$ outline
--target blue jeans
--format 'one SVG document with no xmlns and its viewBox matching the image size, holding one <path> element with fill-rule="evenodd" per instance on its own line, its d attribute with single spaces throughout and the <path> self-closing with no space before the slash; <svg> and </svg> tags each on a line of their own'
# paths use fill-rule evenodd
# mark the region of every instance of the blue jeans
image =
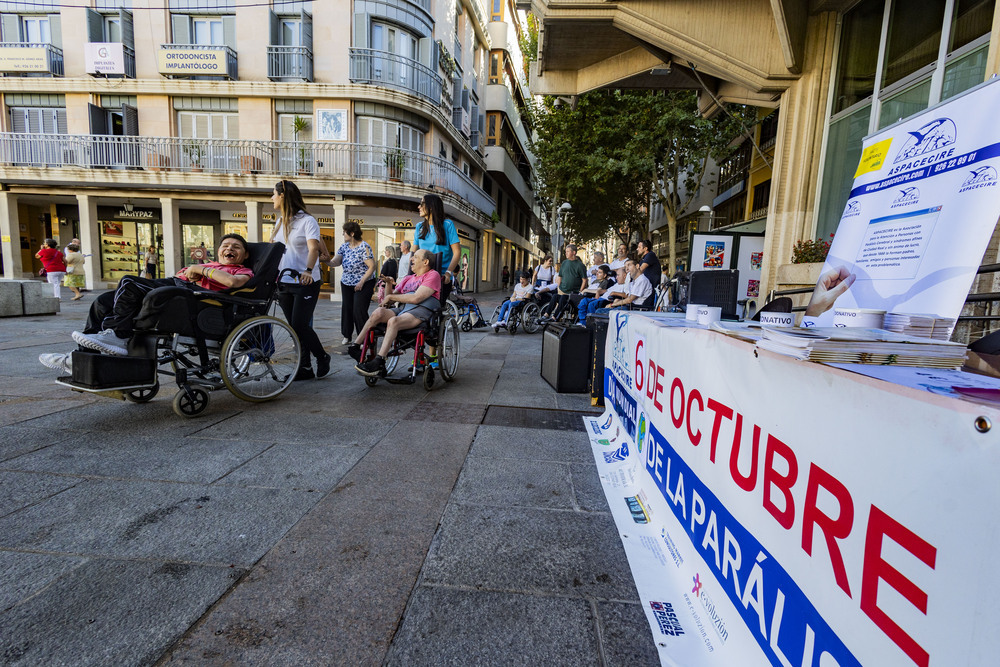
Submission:
<svg viewBox="0 0 1000 667">
<path fill-rule="evenodd" d="M 498 322 L 506 323 L 508 317 L 512 312 L 516 312 L 517 308 L 523 305 L 523 301 L 518 301 L 508 300 L 501 305 L 498 317 Z"/>
<path fill-rule="evenodd" d="M 584 325 L 586 324 L 586 318 L 588 314 L 594 314 L 598 308 L 604 307 L 608 303 L 607 299 L 596 297 L 592 298 L 586 297 L 580 300 L 578 307 L 578 320 L 579 324 Z"/>
</svg>

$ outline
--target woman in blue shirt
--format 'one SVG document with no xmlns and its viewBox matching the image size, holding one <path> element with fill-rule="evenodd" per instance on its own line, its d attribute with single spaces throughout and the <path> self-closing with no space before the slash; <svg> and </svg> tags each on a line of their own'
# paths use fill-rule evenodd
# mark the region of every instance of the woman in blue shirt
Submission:
<svg viewBox="0 0 1000 667">
<path fill-rule="evenodd" d="M 445 218 L 443 202 L 439 196 L 434 194 L 425 194 L 418 205 L 418 213 L 424 219 L 417 223 L 415 229 L 415 244 L 416 248 L 429 250 L 432 254 L 437 253 L 442 253 L 442 265 L 439 270 L 447 280 L 449 272 L 454 272 L 458 265 L 460 258 L 460 240 L 454 223 L 451 219 Z"/>
</svg>

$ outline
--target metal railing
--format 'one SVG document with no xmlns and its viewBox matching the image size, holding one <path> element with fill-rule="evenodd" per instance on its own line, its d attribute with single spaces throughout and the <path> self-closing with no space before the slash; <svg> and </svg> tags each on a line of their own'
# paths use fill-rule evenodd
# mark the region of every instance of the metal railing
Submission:
<svg viewBox="0 0 1000 667">
<path fill-rule="evenodd" d="M 349 48 L 351 83 L 378 84 L 415 94 L 435 104 L 440 102 L 442 94 L 442 78 L 428 67 L 415 60 L 380 50 L 357 48 Z"/>
<path fill-rule="evenodd" d="M 220 45 L 180 44 L 160 44 L 161 50 L 180 50 L 203 51 L 221 51 L 225 53 L 226 57 L 226 71 L 224 75 L 231 80 L 238 80 L 237 54 L 231 47 Z M 218 74 L 212 73 L 201 74 L 192 72 L 186 72 L 175 75 L 169 73 L 168 76 L 218 76 Z"/>
<path fill-rule="evenodd" d="M 269 45 L 267 49 L 268 61 L 268 78 L 274 80 L 288 80 L 313 81 L 313 54 L 309 48 L 302 46 L 291 46 Z"/>
<path fill-rule="evenodd" d="M 47 73 L 57 76 L 63 76 L 64 72 L 63 50 L 48 43 L 14 42 L 0 42 L 0 48 L 16 49 L 37 48 L 43 48 L 46 52 Z M 9 73 L 18 74 L 35 74 L 46 73 L 33 70 L 9 71 Z"/>
<path fill-rule="evenodd" d="M 373 145 L 324 142 L 268 141 L 98 135 L 74 135 L 19 133 L 0 133 L 0 166 L 103 169 L 137 169 L 168 172 L 243 173 L 286 175 L 297 173 L 324 178 L 346 178 L 366 181 L 399 182 L 422 187 L 433 187 L 453 193 L 488 216 L 496 209 L 495 201 L 467 175 L 447 160 L 420 152 Z"/>
</svg>

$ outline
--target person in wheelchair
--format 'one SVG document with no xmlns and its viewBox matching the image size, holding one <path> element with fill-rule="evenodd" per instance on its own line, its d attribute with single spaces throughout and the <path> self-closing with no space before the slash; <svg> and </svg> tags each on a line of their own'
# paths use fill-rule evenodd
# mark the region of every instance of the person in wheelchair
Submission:
<svg viewBox="0 0 1000 667">
<path fill-rule="evenodd" d="M 607 305 L 608 308 L 622 308 L 630 310 L 650 310 L 646 303 L 653 293 L 653 287 L 640 268 L 639 264 L 635 260 L 629 259 L 625 265 L 625 271 L 629 278 L 625 286 L 625 295 L 616 298 Z"/>
<path fill-rule="evenodd" d="M 534 287 L 531 283 L 531 276 L 525 272 L 521 272 L 519 278 L 519 284 L 515 285 L 513 292 L 510 298 L 502 304 L 496 321 L 493 325 L 494 333 L 498 332 L 501 327 L 506 328 L 511 317 L 517 317 L 521 308 L 524 304 L 531 296 L 534 291 Z"/>
<path fill-rule="evenodd" d="M 587 276 L 587 269 L 584 263 L 577 256 L 577 246 L 569 243 L 565 248 L 565 260 L 559 264 L 557 283 L 557 296 L 550 301 L 542 310 L 542 321 L 558 321 L 571 300 L 571 295 L 576 294 L 586 284 Z"/>
<path fill-rule="evenodd" d="M 432 268 L 433 256 L 428 249 L 418 249 L 413 254 L 411 262 L 412 273 L 402 279 L 369 318 L 355 340 L 348 348 L 348 354 L 358 362 L 355 367 L 360 374 L 371 377 L 378 377 L 385 373 L 387 357 L 399 332 L 414 328 L 427 321 L 441 306 L 442 275 Z M 372 328 L 383 323 L 387 326 L 378 354 L 367 362 L 361 362 L 361 345 Z M 394 304 L 398 304 L 399 308 L 390 308 Z"/>
<path fill-rule="evenodd" d="M 605 306 L 609 301 L 605 297 L 609 290 L 615 283 L 615 278 L 611 277 L 611 269 L 606 263 L 597 267 L 597 280 L 595 285 L 584 290 L 587 295 L 578 302 L 578 309 L 577 324 L 586 325 L 586 315 L 595 313 L 597 309 Z"/>
<path fill-rule="evenodd" d="M 124 356 L 128 354 L 128 343 L 133 333 L 133 323 L 142 308 L 144 297 L 155 288 L 169 286 L 182 285 L 193 290 L 218 291 L 240 287 L 247 283 L 253 275 L 252 269 L 243 265 L 248 257 L 248 246 L 244 238 L 236 233 L 223 236 L 217 253 L 218 261 L 192 265 L 180 270 L 174 278 L 150 279 L 137 276 L 124 276 L 115 291 L 102 294 L 92 304 L 85 330 L 72 332 L 72 337 L 80 346 L 107 354 Z M 71 373 L 70 354 L 40 354 L 39 361 L 47 367 Z"/>
</svg>

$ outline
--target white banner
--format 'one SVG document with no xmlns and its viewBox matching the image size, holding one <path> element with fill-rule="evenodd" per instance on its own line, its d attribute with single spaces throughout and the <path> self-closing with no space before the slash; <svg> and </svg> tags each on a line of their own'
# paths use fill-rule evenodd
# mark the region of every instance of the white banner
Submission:
<svg viewBox="0 0 1000 667">
<path fill-rule="evenodd" d="M 85 43 L 85 56 L 86 72 L 93 74 L 125 74 L 125 57 L 123 44 L 119 42 L 110 43 Z"/>
<path fill-rule="evenodd" d="M 660 326 L 656 317 L 614 312 L 609 323 L 605 375 L 606 413 L 600 418 L 585 418 L 599 472 L 663 664 L 690 667 L 702 665 L 800 667 L 995 664 L 1000 648 L 1000 603 L 993 560 L 1000 544 L 993 508 L 1000 506 L 1000 410 L 770 353 L 712 331 Z"/>
<path fill-rule="evenodd" d="M 1000 86 L 993 81 L 863 140 L 864 149 L 852 189 L 823 271 L 844 268 L 844 276 L 854 275 L 852 286 L 836 300 L 836 307 L 857 307 L 911 313 L 925 313 L 957 318 L 1000 214 L 1000 191 L 997 186 L 1000 167 L 1000 127 L 995 114 L 1000 105 Z M 832 308 L 819 317 L 817 325 L 832 325 Z"/>
</svg>

